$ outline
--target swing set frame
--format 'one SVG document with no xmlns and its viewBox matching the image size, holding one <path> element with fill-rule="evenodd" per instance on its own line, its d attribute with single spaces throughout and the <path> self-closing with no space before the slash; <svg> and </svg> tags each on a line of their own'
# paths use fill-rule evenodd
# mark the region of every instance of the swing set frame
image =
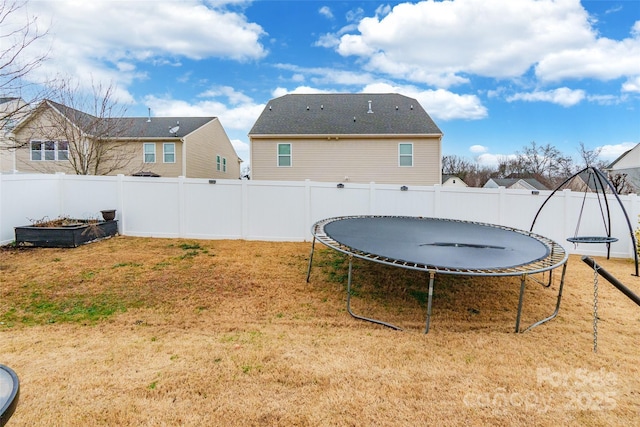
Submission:
<svg viewBox="0 0 640 427">
<path fill-rule="evenodd" d="M 577 176 L 585 172 L 589 172 L 589 178 L 585 192 L 575 233 L 573 237 L 568 237 L 567 240 L 575 244 L 584 243 L 604 243 L 607 247 L 607 260 L 610 256 L 610 243 L 618 241 L 618 238 L 611 236 L 611 219 L 609 203 L 607 198 L 606 189 L 608 188 L 615 197 L 619 205 L 626 220 L 634 250 L 635 272 L 635 276 L 639 276 L 639 269 L 637 245 L 633 228 L 626 210 L 613 185 L 604 173 L 592 166 L 588 166 L 574 174 L 568 178 L 554 189 L 541 205 L 534 218 L 529 231 L 532 232 L 537 219 L 544 207 L 551 198 L 570 181 Z M 592 175 L 594 179 L 594 187 L 602 215 L 607 236 L 578 236 L 579 227 L 585 203 L 587 191 Z M 602 207 L 602 202 L 600 198 L 600 191 L 606 208 L 606 218 L 605 212 Z"/>
</svg>

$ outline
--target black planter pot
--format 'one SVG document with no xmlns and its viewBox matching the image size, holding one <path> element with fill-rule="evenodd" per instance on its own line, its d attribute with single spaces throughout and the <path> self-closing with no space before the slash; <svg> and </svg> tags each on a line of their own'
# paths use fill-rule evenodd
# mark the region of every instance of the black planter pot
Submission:
<svg viewBox="0 0 640 427">
<path fill-rule="evenodd" d="M 116 210 L 102 210 L 101 212 L 102 216 L 105 221 L 111 221 L 115 219 L 116 214 Z"/>
</svg>

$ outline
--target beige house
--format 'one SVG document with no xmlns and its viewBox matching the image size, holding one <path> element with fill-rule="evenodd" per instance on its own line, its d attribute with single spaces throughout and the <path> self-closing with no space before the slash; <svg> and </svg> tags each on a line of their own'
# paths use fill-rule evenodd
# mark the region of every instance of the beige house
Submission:
<svg viewBox="0 0 640 427">
<path fill-rule="evenodd" d="M 251 145 L 251 178 L 259 180 L 282 180 L 293 181 L 306 180 L 345 183 L 384 183 L 408 185 L 433 185 L 441 183 L 441 141 L 443 134 L 417 100 L 398 94 L 290 94 L 269 101 L 264 110 L 249 133 Z"/>
<path fill-rule="evenodd" d="M 28 173 L 38 172 L 47 173 L 59 172 L 98 175 L 114 175 L 118 174 L 172 177 L 235 179 L 240 177 L 240 160 L 217 117 L 135 117 L 99 118 L 49 100 L 43 102 L 12 130 L 14 142 L 19 148 L 13 150 L 13 162 L 17 172 Z"/>
<path fill-rule="evenodd" d="M 454 175 L 447 174 L 443 174 L 442 177 L 442 186 L 468 187 L 468 185 L 461 179 L 458 176 Z"/>
<path fill-rule="evenodd" d="M 618 175 L 623 175 L 628 185 L 628 191 L 637 193 L 640 193 L 640 143 L 624 153 L 604 169 L 609 175 L 610 180 Z"/>
<path fill-rule="evenodd" d="M 17 123 L 27 114 L 29 106 L 23 99 L 16 97 L 0 97 L 0 173 L 10 173 L 14 171 L 15 167 L 13 163 L 13 153 L 11 149 L 13 145 L 11 138 L 11 133 Z"/>
</svg>

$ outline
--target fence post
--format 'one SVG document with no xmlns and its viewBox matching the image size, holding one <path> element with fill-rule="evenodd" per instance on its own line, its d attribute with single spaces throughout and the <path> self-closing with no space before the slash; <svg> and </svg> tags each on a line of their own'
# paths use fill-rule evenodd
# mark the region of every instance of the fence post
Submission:
<svg viewBox="0 0 640 427">
<path fill-rule="evenodd" d="M 304 186 L 304 224 L 305 228 L 303 236 L 303 239 L 307 240 L 307 237 L 310 237 L 310 230 L 312 222 L 311 215 L 311 199 L 310 190 L 311 192 L 310 183 L 310 179 L 305 179 Z"/>
<path fill-rule="evenodd" d="M 185 176 L 178 176 L 178 198 L 179 212 L 178 210 L 179 218 L 179 233 L 178 233 L 181 238 L 184 238 L 186 234 L 186 214 L 185 191 Z"/>
<path fill-rule="evenodd" d="M 505 200 L 507 195 L 507 191 L 505 187 L 503 186 L 499 186 L 498 191 L 498 205 L 497 224 L 504 225 L 503 220 L 503 213 L 505 209 Z"/>
<path fill-rule="evenodd" d="M 248 193 L 249 181 L 247 180 L 242 180 L 241 185 L 241 239 L 247 239 L 249 231 L 249 197 Z"/>
<path fill-rule="evenodd" d="M 65 197 L 64 190 L 64 185 L 63 181 L 65 176 L 64 172 L 55 172 L 56 179 L 56 183 L 58 196 L 58 212 L 56 216 L 60 217 L 65 214 L 65 208 L 64 201 Z"/>
<path fill-rule="evenodd" d="M 440 217 L 440 213 L 441 193 L 442 188 L 441 184 L 435 184 L 434 187 L 434 194 L 433 213 L 433 217 L 438 218 Z"/>
<path fill-rule="evenodd" d="M 119 232 L 121 235 L 125 235 L 126 225 L 126 219 L 124 201 L 124 174 L 117 174 L 116 196 L 116 200 L 118 212 L 120 213 L 120 218 L 119 225 L 120 229 Z"/>
<path fill-rule="evenodd" d="M 369 199 L 368 214 L 370 215 L 374 215 L 375 213 L 375 202 L 376 194 L 375 181 L 374 183 L 373 181 L 369 183 Z"/>
</svg>

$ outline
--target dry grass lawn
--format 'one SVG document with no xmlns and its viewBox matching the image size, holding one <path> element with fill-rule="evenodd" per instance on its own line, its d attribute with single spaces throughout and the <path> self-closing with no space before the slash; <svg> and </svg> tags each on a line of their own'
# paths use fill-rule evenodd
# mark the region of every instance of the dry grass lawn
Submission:
<svg viewBox="0 0 640 427">
<path fill-rule="evenodd" d="M 570 258 L 564 296 L 558 318 L 521 335 L 513 333 L 520 278 L 437 277 L 430 333 L 424 335 L 426 274 L 355 261 L 353 308 L 360 314 L 384 319 L 405 328 L 400 332 L 351 318 L 345 310 L 346 264 L 343 257 L 318 244 L 310 283 L 305 282 L 310 243 L 152 239 L 120 236 L 74 249 L 0 249 L 0 363 L 13 367 L 21 379 L 21 400 L 9 426 L 204 426 L 308 426 L 521 425 L 554 426 L 562 425 L 623 426 L 637 425 L 640 415 L 640 308 L 603 279 L 599 281 L 598 353 L 593 352 L 593 271 L 576 256 Z M 548 290 L 531 281 L 527 286 L 522 324 L 529 324 L 553 311 L 558 283 Z M 640 278 L 633 276 L 632 260 L 596 260 L 629 287 L 640 294 Z"/>
</svg>

